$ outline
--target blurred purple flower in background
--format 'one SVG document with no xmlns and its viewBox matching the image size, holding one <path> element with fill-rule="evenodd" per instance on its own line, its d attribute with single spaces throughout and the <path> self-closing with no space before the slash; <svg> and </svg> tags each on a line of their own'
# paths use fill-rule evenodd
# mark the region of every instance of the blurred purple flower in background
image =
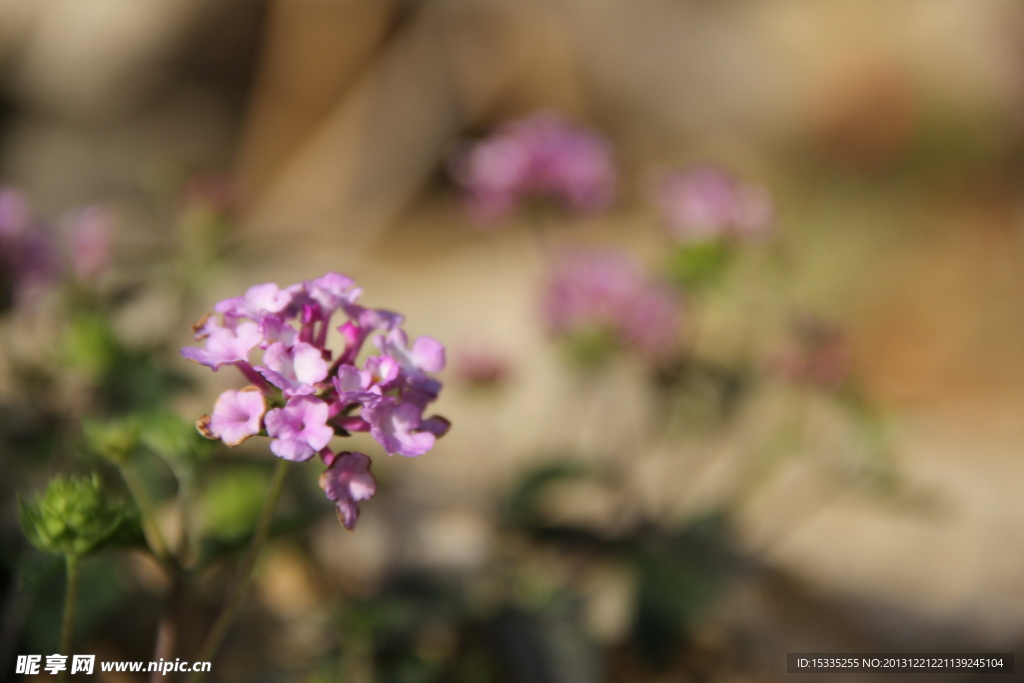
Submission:
<svg viewBox="0 0 1024 683">
<path fill-rule="evenodd" d="M 27 197 L 20 190 L 0 186 L 0 310 L 24 303 L 69 272 L 81 284 L 91 283 L 112 265 L 115 216 L 103 207 L 90 206 L 70 212 L 65 223 L 66 231 L 56 230 L 53 224 L 36 216 Z"/>
<path fill-rule="evenodd" d="M 261 432 L 261 420 L 271 441 L 270 451 L 283 459 L 302 462 L 319 454 L 329 469 L 320 481 L 330 499 L 338 504 L 339 518 L 350 529 L 358 516 L 357 502 L 371 497 L 377 486 L 369 473 L 369 457 L 354 453 L 335 455 L 328 446 L 333 437 L 368 430 L 388 453 L 412 457 L 428 452 L 451 424 L 439 416 L 424 417 L 424 411 L 439 395 L 442 384 L 428 374 L 444 370 L 446 349 L 432 337 L 418 337 L 410 348 L 406 334 L 399 327 L 403 317 L 390 311 L 368 309 L 355 304 L 361 293 L 350 278 L 335 272 L 322 277 L 283 288 L 271 283 L 250 287 L 243 296 L 226 299 L 215 305 L 215 312 L 193 326 L 196 340 L 204 342 L 204 348 L 186 347 L 180 351 L 185 358 L 214 369 L 233 364 L 253 386 L 241 391 L 226 390 L 217 401 L 213 415 L 202 417 L 196 425 L 203 435 L 233 445 Z M 338 328 L 343 346 L 337 354 L 326 346 L 332 317 L 340 310 L 347 320 Z M 383 353 L 358 362 L 367 340 L 371 339 Z M 258 365 L 249 360 L 258 348 L 264 350 Z"/>
<path fill-rule="evenodd" d="M 466 191 L 468 211 L 475 221 L 486 226 L 506 217 L 522 205 L 536 202 L 549 203 L 569 212 L 589 213 L 605 209 L 613 198 L 616 176 L 610 143 L 601 135 L 573 124 L 554 113 L 542 112 L 505 124 L 489 137 L 469 146 L 456 156 L 451 167 L 454 180 Z"/>
<path fill-rule="evenodd" d="M 548 331 L 556 336 L 601 335 L 608 341 L 652 359 L 659 359 L 671 352 L 678 341 L 682 317 L 682 300 L 672 288 L 650 277 L 627 255 L 617 250 L 576 248 L 562 253 L 555 262 L 543 296 L 543 314 Z"/>
<path fill-rule="evenodd" d="M 769 191 L 761 185 L 741 182 L 728 173 L 710 166 L 695 166 L 690 168 L 665 172 L 656 182 L 655 201 L 663 220 L 671 233 L 678 241 L 686 243 L 727 238 L 736 240 L 755 241 L 769 237 L 775 224 L 775 210 Z"/>
<path fill-rule="evenodd" d="M 0 310 L 5 310 L 22 302 L 31 296 L 34 291 L 52 281 L 58 273 L 56 252 L 52 234 L 48 227 L 33 215 L 32 208 L 26 196 L 17 190 L 0 186 Z"/>
</svg>

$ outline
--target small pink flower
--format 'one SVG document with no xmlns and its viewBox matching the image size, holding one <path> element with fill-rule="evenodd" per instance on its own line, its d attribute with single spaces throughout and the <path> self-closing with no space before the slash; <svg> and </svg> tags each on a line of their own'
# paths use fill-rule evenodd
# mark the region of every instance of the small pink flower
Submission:
<svg viewBox="0 0 1024 683">
<path fill-rule="evenodd" d="M 422 455 L 432 448 L 436 438 L 435 434 L 423 429 L 422 408 L 410 403 L 398 403 L 393 397 L 385 397 L 364 407 L 362 414 L 364 418 L 371 425 L 370 433 L 391 456 L 396 454 L 411 457 Z"/>
<path fill-rule="evenodd" d="M 337 376 L 332 381 L 338 396 L 338 401 L 342 407 L 357 403 L 364 404 L 369 401 L 375 400 L 382 395 L 381 388 L 374 385 L 373 378 L 369 372 L 360 370 L 353 366 L 343 365 L 339 367 Z"/>
<path fill-rule="evenodd" d="M 275 314 L 281 313 L 288 307 L 292 300 L 292 294 L 286 290 L 282 290 L 275 283 L 267 283 L 250 287 L 243 296 L 231 298 L 220 302 L 214 307 L 214 311 L 234 318 L 247 318 L 254 321 L 258 321 L 261 315 L 266 313 Z"/>
<path fill-rule="evenodd" d="M 334 435 L 334 430 L 327 423 L 329 409 L 326 403 L 319 399 L 308 396 L 297 396 L 288 399 L 285 407 L 271 410 L 265 415 L 265 422 L 268 435 L 274 439 L 269 447 L 275 455 L 291 461 L 305 461 L 327 446 Z"/>
<path fill-rule="evenodd" d="M 369 374 L 371 383 L 382 388 L 390 388 L 400 375 L 401 368 L 398 362 L 393 357 L 386 355 L 367 358 L 364 364 L 365 371 Z"/>
<path fill-rule="evenodd" d="M 319 484 L 328 499 L 336 503 L 338 518 L 348 531 L 353 529 L 358 519 L 359 513 L 358 502 L 371 499 L 375 494 L 377 489 L 377 483 L 370 470 L 371 461 L 369 457 L 359 452 L 341 452 L 335 456 L 327 470 L 320 476 Z"/>
<path fill-rule="evenodd" d="M 206 335 L 204 348 L 188 347 L 181 348 L 181 354 L 187 359 L 215 370 L 226 364 L 248 363 L 250 352 L 262 342 L 262 336 L 256 323 L 245 322 L 232 329 L 220 326 L 204 326 L 201 331 Z"/>
<path fill-rule="evenodd" d="M 202 418 L 197 425 L 200 431 L 209 438 L 219 439 L 229 446 L 234 446 L 259 433 L 261 420 L 266 410 L 265 399 L 256 387 L 248 387 L 239 391 L 229 390 L 222 393 L 215 403 L 213 415 Z"/>
<path fill-rule="evenodd" d="M 408 348 L 408 340 L 404 331 L 396 328 L 378 340 L 378 346 L 382 352 L 397 361 L 406 373 L 441 372 L 446 365 L 445 349 L 437 340 L 430 337 L 420 337 L 414 342 L 412 349 Z"/>
<path fill-rule="evenodd" d="M 334 272 L 330 272 L 321 277 L 305 283 L 305 287 L 309 297 L 321 306 L 325 315 L 329 318 L 332 313 L 341 308 L 355 303 L 363 290 L 356 288 L 352 279 L 344 275 Z"/>
<path fill-rule="evenodd" d="M 297 332 L 293 326 L 285 322 L 279 315 L 273 314 L 267 314 L 260 317 L 259 328 L 260 332 L 263 337 L 263 341 L 260 346 L 264 348 L 276 342 L 280 342 L 288 346 L 294 344 L 297 334 Z"/>
<path fill-rule="evenodd" d="M 301 342 L 290 347 L 280 342 L 276 342 L 267 347 L 263 360 L 265 367 L 256 366 L 256 369 L 272 384 L 281 389 L 286 396 L 308 395 L 315 392 L 314 384 L 322 381 L 327 377 L 328 367 L 323 358 L 321 351 L 312 345 Z"/>
</svg>

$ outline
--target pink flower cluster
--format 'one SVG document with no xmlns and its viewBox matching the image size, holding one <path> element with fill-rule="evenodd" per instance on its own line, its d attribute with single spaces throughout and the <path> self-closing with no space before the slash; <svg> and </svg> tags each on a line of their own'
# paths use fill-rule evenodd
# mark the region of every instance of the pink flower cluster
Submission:
<svg viewBox="0 0 1024 683">
<path fill-rule="evenodd" d="M 180 351 L 185 358 L 215 370 L 226 365 L 235 366 L 252 386 L 223 392 L 216 402 L 212 415 L 201 418 L 197 424 L 201 434 L 234 446 L 255 435 L 268 435 L 272 454 L 291 461 L 305 461 L 319 454 L 327 468 L 319 481 L 328 498 L 336 503 L 339 519 L 350 530 L 358 518 L 357 502 L 372 497 L 376 490 L 368 456 L 354 452 L 333 452 L 329 445 L 334 436 L 344 436 L 360 431 L 369 432 L 388 453 L 411 457 L 425 454 L 449 428 L 449 422 L 440 416 L 424 417 L 425 408 L 438 397 L 442 384 L 430 375 L 445 367 L 445 348 L 432 337 L 419 337 L 410 346 L 398 314 L 357 304 L 361 291 L 347 275 L 330 273 L 283 289 L 272 283 L 253 286 L 242 296 L 220 301 L 212 313 L 194 325 L 195 339 L 204 342 L 203 347 L 185 347 Z M 337 354 L 326 347 L 333 314 L 340 313 L 346 320 L 338 327 L 343 345 Z M 360 361 L 361 352 L 370 339 L 380 352 Z M 261 350 L 261 360 L 254 363 L 250 357 Z"/>
<path fill-rule="evenodd" d="M 594 132 L 575 126 L 554 113 L 542 112 L 507 124 L 487 138 L 472 145 L 456 156 L 453 165 L 453 178 L 467 192 L 468 211 L 479 223 L 486 225 L 506 217 L 522 204 L 529 202 L 550 202 L 565 210 L 584 213 L 602 210 L 610 204 L 616 183 L 616 172 L 612 159 L 611 146 L 605 138 Z"/>
<path fill-rule="evenodd" d="M 620 346 L 635 350 L 648 357 L 661 358 L 673 350 L 678 341 L 682 316 L 682 303 L 677 293 L 670 287 L 649 277 L 635 262 L 621 252 L 613 250 L 576 248 L 562 253 L 556 261 L 544 293 L 543 312 L 547 327 L 552 334 L 562 336 L 595 331 L 609 335 Z"/>
<path fill-rule="evenodd" d="M 761 185 L 741 182 L 725 172 L 711 166 L 697 166 L 687 169 L 667 172 L 661 176 L 656 185 L 655 200 L 664 221 L 673 236 L 681 242 L 705 241 L 725 238 L 749 241 L 754 241 L 768 236 L 774 227 L 775 211 L 769 192 Z"/>
</svg>

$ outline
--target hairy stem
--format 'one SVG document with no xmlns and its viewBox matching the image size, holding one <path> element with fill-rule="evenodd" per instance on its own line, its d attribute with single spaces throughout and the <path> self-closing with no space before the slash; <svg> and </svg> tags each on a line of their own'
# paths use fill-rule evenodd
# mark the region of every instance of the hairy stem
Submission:
<svg viewBox="0 0 1024 683">
<path fill-rule="evenodd" d="M 76 555 L 69 554 L 65 556 L 66 572 L 66 588 L 59 653 L 69 657 L 72 655 L 72 642 L 74 627 L 75 611 L 78 594 L 79 572 L 78 574 L 79 559 Z M 60 672 L 59 683 L 68 679 L 70 665 Z"/>
<path fill-rule="evenodd" d="M 268 536 L 275 507 L 280 496 L 288 470 L 288 462 L 282 459 L 278 461 L 266 499 L 250 545 L 241 563 L 235 585 L 228 601 L 207 638 L 197 661 L 205 662 L 212 661 L 235 617 L 251 579 L 256 560 Z M 206 672 L 193 673 L 189 683 L 199 683 Z"/>
</svg>

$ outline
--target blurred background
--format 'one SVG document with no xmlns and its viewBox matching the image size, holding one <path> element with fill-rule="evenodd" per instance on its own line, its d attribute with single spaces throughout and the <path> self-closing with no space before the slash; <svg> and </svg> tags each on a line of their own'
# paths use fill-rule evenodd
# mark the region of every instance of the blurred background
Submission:
<svg viewBox="0 0 1024 683">
<path fill-rule="evenodd" d="M 37 214 L 57 223 L 72 207 L 99 205 L 114 214 L 113 264 L 100 286 L 119 295 L 112 329 L 124 358 L 161 358 L 132 375 L 118 359 L 112 381 L 156 392 L 109 401 L 108 415 L 148 400 L 191 422 L 238 380 L 188 366 L 175 350 L 192 342 L 188 323 L 254 283 L 293 283 L 336 269 L 365 287 L 363 302 L 403 312 L 410 334 L 430 334 L 449 349 L 439 410 L 454 426 L 430 453 L 417 459 L 374 457 L 380 489 L 351 535 L 341 528 L 307 472 L 291 476 L 283 507 L 288 522 L 264 552 L 249 601 L 213 669 L 214 681 L 783 681 L 786 652 L 1014 651 L 1024 639 L 1024 268 L 1024 9 L 1011 0 L 829 0 L 810 4 L 783 0 L 250 0 L 0 0 L 0 182 L 26 193 Z M 682 292 L 684 353 L 675 365 L 623 354 L 582 367 L 544 324 L 541 303 L 555 256 L 576 244 L 619 250 L 655 273 L 672 247 L 648 194 L 657 171 L 697 163 L 718 165 L 771 191 L 777 218 L 772 244 L 744 246 L 723 281 L 708 291 Z M 25 582 L 32 556 L 18 529 L 14 498 L 37 490 L 71 458 L 53 441 L 54 425 L 75 425 L 84 412 L 75 360 L 33 385 L 17 369 L 41 366 L 63 323 L 40 320 L 41 303 L 5 314 L 2 358 L 4 619 L 0 639 L 0 677 L 12 676 L 14 654 L 54 652 L 62 588 L 59 570 Z M 604 211 L 541 221 L 523 212 L 481 231 L 451 176 L 452 159 L 466 143 L 536 111 L 554 112 L 607 138 L 618 171 L 615 201 Z M 77 648 L 106 660 L 148 660 L 167 581 L 153 563 L 125 552 L 93 559 Z M 252 442 L 213 456 L 197 508 L 225 556 L 183 605 L 200 631 L 212 618 L 235 551 L 229 539 L 253 526 L 273 456 Z M 842 391 L 792 382 L 775 370 L 803 316 L 825 321 L 842 338 Z M 157 462 L 146 473 L 173 532 L 170 472 Z M 193 657 L 197 640 L 182 637 L 177 656 Z M 940 680 L 986 680 L 983 674 L 948 674 Z"/>
</svg>

